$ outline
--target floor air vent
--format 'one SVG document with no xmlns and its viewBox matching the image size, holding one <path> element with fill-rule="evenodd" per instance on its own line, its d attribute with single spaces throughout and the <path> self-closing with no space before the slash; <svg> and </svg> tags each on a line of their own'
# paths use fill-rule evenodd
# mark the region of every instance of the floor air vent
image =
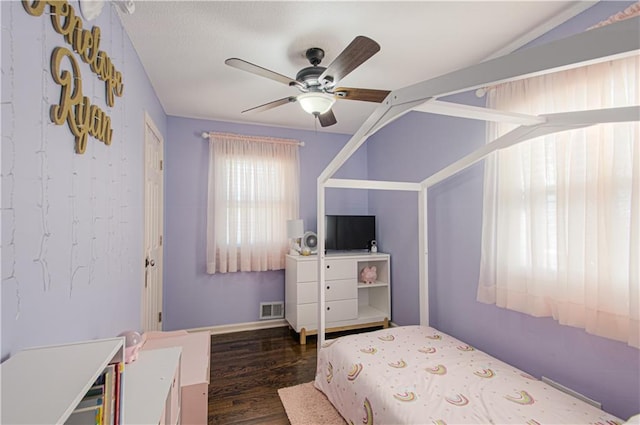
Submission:
<svg viewBox="0 0 640 425">
<path fill-rule="evenodd" d="M 284 302 L 271 302 L 267 303 L 260 303 L 260 319 L 269 319 L 284 318 Z"/>
</svg>

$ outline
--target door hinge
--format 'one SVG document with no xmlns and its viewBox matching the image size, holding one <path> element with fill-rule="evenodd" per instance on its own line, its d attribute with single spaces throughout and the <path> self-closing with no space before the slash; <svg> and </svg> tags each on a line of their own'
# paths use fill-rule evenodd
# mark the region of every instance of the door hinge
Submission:
<svg viewBox="0 0 640 425">
<path fill-rule="evenodd" d="M 158 322 L 161 323 L 162 321 L 162 312 L 159 312 L 158 315 Z"/>
<path fill-rule="evenodd" d="M 161 234 L 159 237 L 159 245 L 162 246 L 163 241 L 163 237 Z"/>
<path fill-rule="evenodd" d="M 160 170 L 163 170 L 163 160 L 160 160 L 160 165 L 159 163 Z"/>
</svg>

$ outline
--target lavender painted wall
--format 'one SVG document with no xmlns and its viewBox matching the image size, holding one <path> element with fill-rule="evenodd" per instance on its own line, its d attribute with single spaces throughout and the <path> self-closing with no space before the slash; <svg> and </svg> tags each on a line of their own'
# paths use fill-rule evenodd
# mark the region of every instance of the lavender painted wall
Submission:
<svg viewBox="0 0 640 425">
<path fill-rule="evenodd" d="M 210 275 L 205 273 L 206 245 L 206 204 L 209 142 L 201 137 L 203 130 L 296 139 L 304 142 L 305 146 L 300 148 L 300 218 L 304 219 L 305 230 L 316 230 L 316 178 L 348 140 L 349 136 L 279 128 L 173 117 L 168 117 L 168 136 L 166 141 L 165 210 L 164 329 L 170 330 L 252 322 L 259 320 L 259 302 L 284 301 L 284 271 L 231 273 Z M 327 193 L 328 212 L 338 214 L 363 214 L 368 212 L 367 192 L 362 191 L 333 191 Z M 346 178 L 366 178 L 366 147 L 362 147 L 345 165 L 339 175 Z"/>
<path fill-rule="evenodd" d="M 116 97 L 114 107 L 105 106 L 105 84 L 74 54 L 80 65 L 84 94 L 110 116 L 113 133 L 112 145 L 107 146 L 90 137 L 84 155 L 74 154 L 74 138 L 67 125 L 54 125 L 49 118 L 50 106 L 59 103 L 60 87 L 51 77 L 50 62 L 52 50 L 59 46 L 68 47 L 62 36 L 53 30 L 47 8 L 44 15 L 37 17 L 28 15 L 20 1 L 1 2 L 2 38 L 2 333 L 2 359 L 24 347 L 114 336 L 126 329 L 139 329 L 143 265 L 143 165 L 144 111 L 148 112 L 160 130 L 165 131 L 166 117 L 116 13 L 107 3 L 100 17 L 85 27 L 98 26 L 101 30 L 100 49 L 106 52 L 123 76 L 124 97 Z M 70 2 L 78 14 L 79 8 L 77 2 Z M 63 69 L 70 69 L 67 62 L 63 62 Z"/>
<path fill-rule="evenodd" d="M 560 325 L 548 318 L 537 318 L 476 302 L 476 292 L 479 270 L 482 210 L 483 166 L 479 163 L 433 188 L 429 193 L 429 236 L 430 324 L 536 376 L 547 376 L 602 403 L 604 409 L 624 419 L 640 411 L 640 351 L 618 342 L 590 335 L 580 329 Z M 437 117 L 432 115 L 411 113 L 391 124 L 372 137 L 368 144 L 369 177 L 373 179 L 419 181 L 484 143 L 484 125 L 470 120 Z M 378 216 L 380 250 L 392 253 L 392 273 L 393 321 L 399 324 L 419 323 L 417 247 L 417 195 L 389 192 L 371 191 L 369 198 L 370 212 Z M 630 3 L 602 2 L 531 44 L 545 42 L 581 31 L 623 9 Z M 451 100 L 472 104 L 483 104 L 472 94 L 462 94 Z"/>
</svg>

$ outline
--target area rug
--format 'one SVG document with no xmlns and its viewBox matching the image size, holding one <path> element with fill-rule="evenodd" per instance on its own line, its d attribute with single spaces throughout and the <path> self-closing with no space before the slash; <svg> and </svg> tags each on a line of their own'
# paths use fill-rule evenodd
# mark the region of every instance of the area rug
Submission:
<svg viewBox="0 0 640 425">
<path fill-rule="evenodd" d="M 278 393 L 291 425 L 342 425 L 346 423 L 334 408 L 323 393 L 315 388 L 312 381 L 298 385 L 279 389 Z"/>
</svg>

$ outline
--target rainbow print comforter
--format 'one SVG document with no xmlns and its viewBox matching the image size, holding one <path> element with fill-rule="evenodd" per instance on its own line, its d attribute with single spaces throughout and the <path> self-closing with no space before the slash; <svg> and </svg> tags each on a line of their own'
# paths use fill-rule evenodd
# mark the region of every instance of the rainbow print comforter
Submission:
<svg viewBox="0 0 640 425">
<path fill-rule="evenodd" d="M 621 420 L 558 390 L 517 369 L 433 328 L 418 326 L 405 326 L 349 336 L 327 341 L 319 352 L 315 386 L 323 392 L 349 424 L 529 424 L 622 424 Z"/>
</svg>

